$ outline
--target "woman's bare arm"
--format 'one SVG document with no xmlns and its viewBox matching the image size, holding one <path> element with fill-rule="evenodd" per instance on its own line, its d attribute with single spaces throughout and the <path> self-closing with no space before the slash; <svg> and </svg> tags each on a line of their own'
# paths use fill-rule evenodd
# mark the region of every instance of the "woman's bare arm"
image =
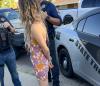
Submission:
<svg viewBox="0 0 100 86">
<path fill-rule="evenodd" d="M 44 38 L 43 39 L 42 31 L 40 30 L 44 29 L 44 28 L 41 23 L 42 22 L 37 22 L 33 24 L 32 23 L 31 31 L 33 36 L 38 43 L 42 49 L 44 54 L 47 58 L 48 59 L 50 59 L 50 54 L 49 49 Z"/>
</svg>

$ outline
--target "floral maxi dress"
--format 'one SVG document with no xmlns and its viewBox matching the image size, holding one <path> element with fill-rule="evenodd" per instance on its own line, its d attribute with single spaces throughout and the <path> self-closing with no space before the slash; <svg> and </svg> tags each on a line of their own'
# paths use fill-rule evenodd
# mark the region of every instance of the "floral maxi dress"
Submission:
<svg viewBox="0 0 100 86">
<path fill-rule="evenodd" d="M 48 61 L 44 55 L 41 48 L 36 40 L 32 39 L 31 42 L 31 59 L 33 66 L 35 72 L 38 79 L 42 79 L 43 80 L 47 78 L 48 76 L 49 66 L 48 65 Z"/>
</svg>

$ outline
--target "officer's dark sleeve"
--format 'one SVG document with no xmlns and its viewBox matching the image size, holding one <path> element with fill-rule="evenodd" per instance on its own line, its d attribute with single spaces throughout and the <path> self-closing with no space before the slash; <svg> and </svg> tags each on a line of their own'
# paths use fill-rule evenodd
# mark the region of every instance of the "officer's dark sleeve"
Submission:
<svg viewBox="0 0 100 86">
<path fill-rule="evenodd" d="M 13 27 L 13 25 L 10 23 L 10 21 L 5 17 L 3 15 L 0 15 L 0 18 L 4 18 L 1 20 L 4 23 L 4 22 L 8 22 L 11 25 L 11 27 Z M 9 32 L 11 32 L 10 29 L 8 29 Z M 8 27 L 8 28 L 10 28 Z"/>
<path fill-rule="evenodd" d="M 12 28 L 13 26 L 9 20 L 7 19 L 6 18 L 6 22 L 8 22 L 11 26 Z"/>
<path fill-rule="evenodd" d="M 62 22 L 62 20 L 58 13 L 55 5 L 51 3 L 49 5 L 49 11 L 50 11 L 48 15 L 50 14 L 51 17 L 58 18 L 60 19 L 60 26 Z"/>
<path fill-rule="evenodd" d="M 3 16 L 1 17 L 5 19 L 4 22 L 8 22 L 13 28 L 13 26 L 10 22 L 6 17 Z"/>
</svg>

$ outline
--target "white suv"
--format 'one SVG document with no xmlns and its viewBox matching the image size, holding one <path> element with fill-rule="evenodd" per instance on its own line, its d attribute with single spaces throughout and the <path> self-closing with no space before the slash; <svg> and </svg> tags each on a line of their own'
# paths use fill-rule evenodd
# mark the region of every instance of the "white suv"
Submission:
<svg viewBox="0 0 100 86">
<path fill-rule="evenodd" d="M 79 0 L 77 4 L 78 4 L 78 7 L 77 8 L 73 8 L 72 9 L 70 8 L 70 9 L 66 8 L 65 9 L 59 9 L 59 15 L 61 16 L 62 20 L 64 20 L 65 17 L 68 17 L 68 18 L 71 17 L 71 21 L 72 19 L 75 20 L 84 14 L 87 13 L 87 12 L 97 8 L 100 7 L 100 0 Z M 68 20 L 69 21 L 69 20 Z M 69 22 L 68 23 L 69 23 Z"/>
</svg>

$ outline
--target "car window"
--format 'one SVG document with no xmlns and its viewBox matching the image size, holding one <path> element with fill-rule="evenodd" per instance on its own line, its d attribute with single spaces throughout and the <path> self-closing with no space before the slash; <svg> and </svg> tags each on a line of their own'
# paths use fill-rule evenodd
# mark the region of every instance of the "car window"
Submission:
<svg viewBox="0 0 100 86">
<path fill-rule="evenodd" d="M 0 15 L 4 15 L 8 20 L 18 19 L 19 17 L 19 13 L 15 11 L 2 11 L 4 12 L 0 13 Z"/>
<path fill-rule="evenodd" d="M 82 7 L 83 8 L 94 7 L 95 5 L 95 0 L 83 0 L 81 8 Z M 99 3 L 100 3 L 100 2 L 99 1 Z"/>
<path fill-rule="evenodd" d="M 100 7 L 100 0 L 83 0 L 81 8 L 82 6 L 82 8 L 95 7 Z"/>
<path fill-rule="evenodd" d="M 83 29 L 83 27 L 85 23 L 86 19 L 81 20 L 78 24 L 77 31 L 82 31 Z"/>
<path fill-rule="evenodd" d="M 98 14 L 88 17 L 86 22 L 84 28 L 83 32 L 93 35 L 98 36 L 100 36 L 100 14 Z"/>
<path fill-rule="evenodd" d="M 100 0 L 94 0 L 96 1 L 95 4 L 96 7 L 100 7 Z"/>
<path fill-rule="evenodd" d="M 6 12 L 4 13 L 5 15 L 8 19 L 9 20 L 18 19 L 19 18 L 19 14 L 18 16 L 17 12 Z"/>
</svg>

